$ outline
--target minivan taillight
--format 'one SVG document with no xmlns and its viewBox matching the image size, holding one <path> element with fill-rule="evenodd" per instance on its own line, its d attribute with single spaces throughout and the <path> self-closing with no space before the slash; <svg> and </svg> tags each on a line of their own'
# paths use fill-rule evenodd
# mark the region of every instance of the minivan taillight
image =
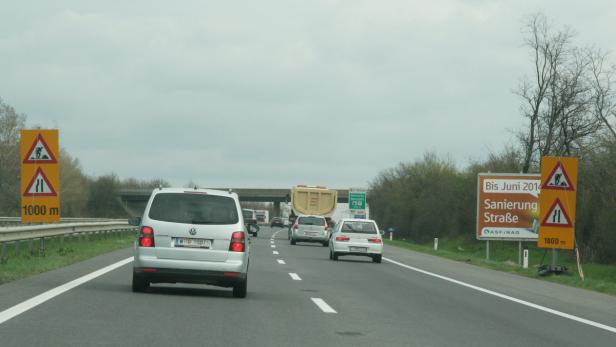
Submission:
<svg viewBox="0 0 616 347">
<path fill-rule="evenodd" d="M 293 227 L 293 229 L 297 230 L 298 228 L 298 224 L 294 224 Z"/>
<path fill-rule="evenodd" d="M 139 246 L 142 247 L 154 247 L 154 239 L 153 228 L 148 226 L 143 226 L 140 233 L 139 240 Z"/>
<path fill-rule="evenodd" d="M 334 239 L 337 241 L 348 241 L 351 239 L 348 237 L 343 236 L 339 236 Z"/>
<path fill-rule="evenodd" d="M 328 230 L 328 226 L 327 221 L 324 225 L 324 230 L 327 231 Z"/>
<path fill-rule="evenodd" d="M 382 240 L 377 238 L 373 238 L 375 239 L 368 239 L 368 242 L 373 243 L 382 243 Z"/>
<path fill-rule="evenodd" d="M 236 252 L 244 252 L 245 250 L 245 237 L 244 232 L 240 231 L 241 232 L 234 232 L 232 235 L 230 244 L 229 249 L 229 251 Z"/>
</svg>

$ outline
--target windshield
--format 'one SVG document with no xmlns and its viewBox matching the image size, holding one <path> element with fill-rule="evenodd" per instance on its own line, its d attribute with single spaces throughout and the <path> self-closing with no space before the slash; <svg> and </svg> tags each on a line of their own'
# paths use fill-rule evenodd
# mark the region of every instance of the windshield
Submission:
<svg viewBox="0 0 616 347">
<path fill-rule="evenodd" d="M 298 224 L 305 225 L 317 225 L 322 226 L 326 223 L 325 222 L 324 218 L 311 216 L 309 217 L 299 217 Z"/>
<path fill-rule="evenodd" d="M 369 222 L 344 222 L 341 228 L 341 232 L 351 233 L 377 234 L 377 229 L 374 224 L 375 223 Z"/>
<path fill-rule="evenodd" d="M 237 210 L 234 199 L 222 196 L 197 194 L 175 193 L 162 193 L 156 195 L 149 212 L 149 218 L 156 220 L 168 222 L 192 224 L 234 224 L 238 222 L 238 217 Z"/>
</svg>

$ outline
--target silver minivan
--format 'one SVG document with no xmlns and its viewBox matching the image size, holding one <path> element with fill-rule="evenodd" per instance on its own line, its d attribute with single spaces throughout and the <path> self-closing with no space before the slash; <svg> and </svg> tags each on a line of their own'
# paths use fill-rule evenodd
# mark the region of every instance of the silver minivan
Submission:
<svg viewBox="0 0 616 347">
<path fill-rule="evenodd" d="M 245 297 L 247 292 L 247 277 L 250 249 L 249 241 L 237 193 L 205 189 L 161 188 L 154 190 L 147 204 L 142 218 L 131 222 L 140 226 L 139 236 L 134 245 L 134 264 L 132 284 L 133 291 L 138 292 L 146 290 L 151 283 L 199 283 L 233 288 L 233 297 Z"/>
<path fill-rule="evenodd" d="M 329 245 L 329 235 L 328 224 L 325 218 L 321 216 L 309 215 L 301 215 L 296 218 L 295 222 L 289 230 L 289 236 L 290 244 L 294 245 L 298 242 L 315 242 L 322 243 L 324 247 Z"/>
</svg>

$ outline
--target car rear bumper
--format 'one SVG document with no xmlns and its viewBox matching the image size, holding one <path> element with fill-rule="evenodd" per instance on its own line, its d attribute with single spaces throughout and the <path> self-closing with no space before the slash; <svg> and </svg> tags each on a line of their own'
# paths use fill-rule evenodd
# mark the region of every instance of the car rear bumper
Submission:
<svg viewBox="0 0 616 347">
<path fill-rule="evenodd" d="M 229 287 L 241 282 L 247 278 L 247 273 L 224 271 L 195 270 L 185 269 L 157 268 L 147 267 L 134 267 L 134 273 L 135 275 L 151 283 L 182 283 L 205 284 L 214 285 L 224 287 Z"/>
<path fill-rule="evenodd" d="M 346 255 L 344 254 L 353 255 L 363 255 L 370 256 L 375 255 L 382 254 L 383 250 L 382 244 L 365 244 L 361 243 L 353 244 L 342 244 L 338 242 L 332 246 L 333 251 L 339 254 Z M 366 252 L 362 252 L 352 251 L 350 247 L 366 248 Z"/>
</svg>

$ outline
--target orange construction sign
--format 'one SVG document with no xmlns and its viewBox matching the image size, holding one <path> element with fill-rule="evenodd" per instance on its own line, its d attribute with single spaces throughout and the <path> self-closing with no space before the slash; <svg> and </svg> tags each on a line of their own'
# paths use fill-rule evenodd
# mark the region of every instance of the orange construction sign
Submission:
<svg viewBox="0 0 616 347">
<path fill-rule="evenodd" d="M 21 130 L 21 209 L 22 223 L 60 222 L 60 193 L 59 150 L 58 129 L 50 130 Z"/>
<path fill-rule="evenodd" d="M 576 198 L 578 175 L 578 159 L 574 157 L 543 157 L 541 163 L 541 179 L 542 185 L 539 197 L 540 217 L 541 222 L 539 228 L 538 246 L 542 248 L 549 248 L 570 249 L 574 249 L 574 238 L 576 207 Z"/>
</svg>

